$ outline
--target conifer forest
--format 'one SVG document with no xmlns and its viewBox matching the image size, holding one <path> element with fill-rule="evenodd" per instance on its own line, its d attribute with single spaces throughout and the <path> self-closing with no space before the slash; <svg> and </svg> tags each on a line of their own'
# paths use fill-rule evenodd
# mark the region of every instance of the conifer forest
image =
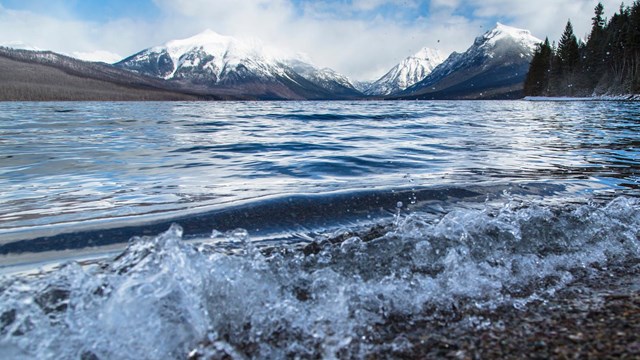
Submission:
<svg viewBox="0 0 640 360">
<path fill-rule="evenodd" d="M 579 96 L 629 94 L 640 92 L 640 1 L 636 0 L 631 6 L 622 5 L 608 20 L 605 16 L 605 10 L 601 2 L 595 7 L 591 30 L 585 42 L 578 39 L 574 33 L 571 21 L 567 22 L 565 29 L 557 43 L 550 43 L 548 38 L 536 48 L 524 86 L 525 96 Z"/>
</svg>

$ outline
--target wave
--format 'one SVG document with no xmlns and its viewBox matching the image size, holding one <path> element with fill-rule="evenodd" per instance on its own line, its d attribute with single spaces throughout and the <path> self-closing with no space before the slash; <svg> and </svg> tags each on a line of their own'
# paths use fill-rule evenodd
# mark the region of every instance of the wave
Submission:
<svg viewBox="0 0 640 360">
<path fill-rule="evenodd" d="M 402 340 L 400 323 L 427 321 L 437 314 L 455 314 L 471 309 L 495 309 L 501 306 L 525 307 L 530 303 L 548 298 L 577 279 L 601 276 L 610 267 L 636 261 L 640 258 L 640 202 L 637 198 L 619 197 L 605 203 L 551 203 L 509 201 L 500 205 L 481 208 L 459 208 L 439 213 L 419 212 L 396 216 L 391 223 L 316 235 L 306 243 L 265 245 L 251 241 L 251 234 L 241 229 L 212 233 L 209 241 L 185 242 L 183 230 L 177 223 L 158 236 L 133 237 L 125 251 L 113 259 L 83 264 L 70 262 L 53 271 L 30 276 L 5 278 L 0 284 L 0 350 L 10 358 L 30 357 L 37 358 L 202 358 L 367 357 L 388 346 L 411 347 Z M 386 338 L 399 339 L 390 345 L 383 342 Z M 446 321 L 461 321 L 454 315 Z"/>
<path fill-rule="evenodd" d="M 447 185 L 428 187 L 365 189 L 315 194 L 292 194 L 252 199 L 239 203 L 225 204 L 208 209 L 196 209 L 186 214 L 158 214 L 159 218 L 139 216 L 120 219 L 115 218 L 104 221 L 88 221 L 66 224 L 56 227 L 46 226 L 41 230 L 34 228 L 4 234 L 4 238 L 22 237 L 0 244 L 0 255 L 71 250 L 125 243 L 133 236 L 155 234 L 165 231 L 173 222 L 181 224 L 185 230 L 185 238 L 206 237 L 213 227 L 223 232 L 238 228 L 245 228 L 255 236 L 263 238 L 286 232 L 312 232 L 351 226 L 360 222 L 370 222 L 393 216 L 396 212 L 398 202 L 404 203 L 403 211 L 422 211 L 437 212 L 466 203 L 470 206 L 481 205 L 488 199 L 500 199 L 506 191 L 510 196 L 552 196 L 565 190 L 563 185 L 533 182 L 520 184 L 498 183 L 486 185 Z"/>
<path fill-rule="evenodd" d="M 418 119 L 422 119 L 428 117 L 442 117 L 446 115 L 433 111 L 392 112 L 394 111 L 377 114 L 366 114 L 344 113 L 331 112 L 327 113 L 303 113 L 289 112 L 285 114 L 279 113 L 270 113 L 255 115 L 242 115 L 237 117 L 247 119 L 262 118 L 280 120 L 307 121 L 335 121 L 352 120 L 375 121 L 403 120 Z"/>
</svg>

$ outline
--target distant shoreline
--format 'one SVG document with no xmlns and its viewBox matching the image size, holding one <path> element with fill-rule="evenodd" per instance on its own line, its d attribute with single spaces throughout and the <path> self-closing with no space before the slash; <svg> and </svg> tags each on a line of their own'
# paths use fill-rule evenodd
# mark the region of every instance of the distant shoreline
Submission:
<svg viewBox="0 0 640 360">
<path fill-rule="evenodd" d="M 557 97 L 537 96 L 527 96 L 523 98 L 523 100 L 530 101 L 640 101 L 640 94 L 628 94 L 624 95 L 603 95 L 599 96 L 577 97 L 565 97 L 561 96 Z"/>
</svg>

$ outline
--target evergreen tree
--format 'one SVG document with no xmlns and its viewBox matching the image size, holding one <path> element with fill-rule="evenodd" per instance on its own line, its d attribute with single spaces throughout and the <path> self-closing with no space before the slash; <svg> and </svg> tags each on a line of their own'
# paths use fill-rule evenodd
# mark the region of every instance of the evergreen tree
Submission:
<svg viewBox="0 0 640 360">
<path fill-rule="evenodd" d="M 594 9 L 595 15 L 592 19 L 592 33 L 591 33 L 593 36 L 594 31 L 601 31 L 604 27 L 606 23 L 606 21 L 603 17 L 604 13 L 604 7 L 600 1 Z"/>
<path fill-rule="evenodd" d="M 552 61 L 552 65 L 551 78 L 549 86 L 551 93 L 559 95 L 569 95 L 573 96 L 576 89 L 576 73 L 579 72 L 580 58 L 580 48 L 577 39 L 574 34 L 572 24 L 568 21 L 565 28 Z"/>
<path fill-rule="evenodd" d="M 584 87 L 592 90 L 597 84 L 602 73 L 605 62 L 605 56 L 606 38 L 604 28 L 606 24 L 606 21 L 604 17 L 604 6 L 599 2 L 594 9 L 594 16 L 592 19 L 592 28 L 587 43 L 585 47 L 581 72 L 582 72 L 584 81 Z"/>
<path fill-rule="evenodd" d="M 562 95 L 564 90 L 565 89 L 560 89 L 560 84 L 563 77 L 561 58 L 558 55 L 558 47 L 555 41 L 553 41 L 551 49 L 552 49 L 552 53 L 550 61 L 550 66 L 548 86 L 548 93 L 551 95 Z"/>
<path fill-rule="evenodd" d="M 605 49 L 607 68 L 607 72 L 612 76 L 614 81 L 621 84 L 624 81 L 625 73 L 627 69 L 625 55 L 626 36 L 629 25 L 629 10 L 622 5 L 621 4 L 620 12 L 613 15 L 605 29 L 606 37 L 607 37 Z"/>
<path fill-rule="evenodd" d="M 558 44 L 557 55 L 559 58 L 563 74 L 569 74 L 575 70 L 580 60 L 579 47 L 577 40 L 573 32 L 573 28 L 570 19 L 566 25 L 565 30 Z"/>
<path fill-rule="evenodd" d="M 612 15 L 609 21 L 604 17 L 604 6 L 599 2 L 594 9 L 591 32 L 586 44 L 579 44 L 574 34 L 571 22 L 567 22 L 564 32 L 556 47 L 555 41 L 550 47 L 547 40 L 536 49 L 525 85 L 525 94 L 530 95 L 588 95 L 594 93 L 622 94 L 631 92 L 640 93 L 640 0 L 635 0 L 629 8 L 622 4 L 618 12 Z"/>
<path fill-rule="evenodd" d="M 548 95 L 549 78 L 551 67 L 552 49 L 547 37 L 544 43 L 540 43 L 535 50 L 525 82 L 524 87 L 524 92 L 526 96 L 535 96 Z"/>
<path fill-rule="evenodd" d="M 627 53 L 629 64 L 629 75 L 631 91 L 636 92 L 640 91 L 640 1 L 635 1 L 630 10 L 629 15 L 629 25 L 627 29 L 627 34 L 626 45 L 628 50 Z"/>
</svg>

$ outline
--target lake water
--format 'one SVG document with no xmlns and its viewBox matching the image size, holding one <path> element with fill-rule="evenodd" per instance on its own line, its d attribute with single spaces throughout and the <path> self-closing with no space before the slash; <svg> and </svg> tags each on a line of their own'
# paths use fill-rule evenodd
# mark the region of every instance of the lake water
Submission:
<svg viewBox="0 0 640 360">
<path fill-rule="evenodd" d="M 435 102 L 13 103 L 0 103 L 0 269 L 5 274 L 0 283 L 0 352 L 15 358 L 184 358 L 190 353 L 213 357 L 362 357 L 380 350 L 382 346 L 406 346 L 401 339 L 387 345 L 375 340 L 378 326 L 394 316 L 421 318 L 427 308 L 525 306 L 570 285 L 578 277 L 598 276 L 612 266 L 622 267 L 640 259 L 640 103 L 614 102 L 439 101 Z"/>
</svg>

